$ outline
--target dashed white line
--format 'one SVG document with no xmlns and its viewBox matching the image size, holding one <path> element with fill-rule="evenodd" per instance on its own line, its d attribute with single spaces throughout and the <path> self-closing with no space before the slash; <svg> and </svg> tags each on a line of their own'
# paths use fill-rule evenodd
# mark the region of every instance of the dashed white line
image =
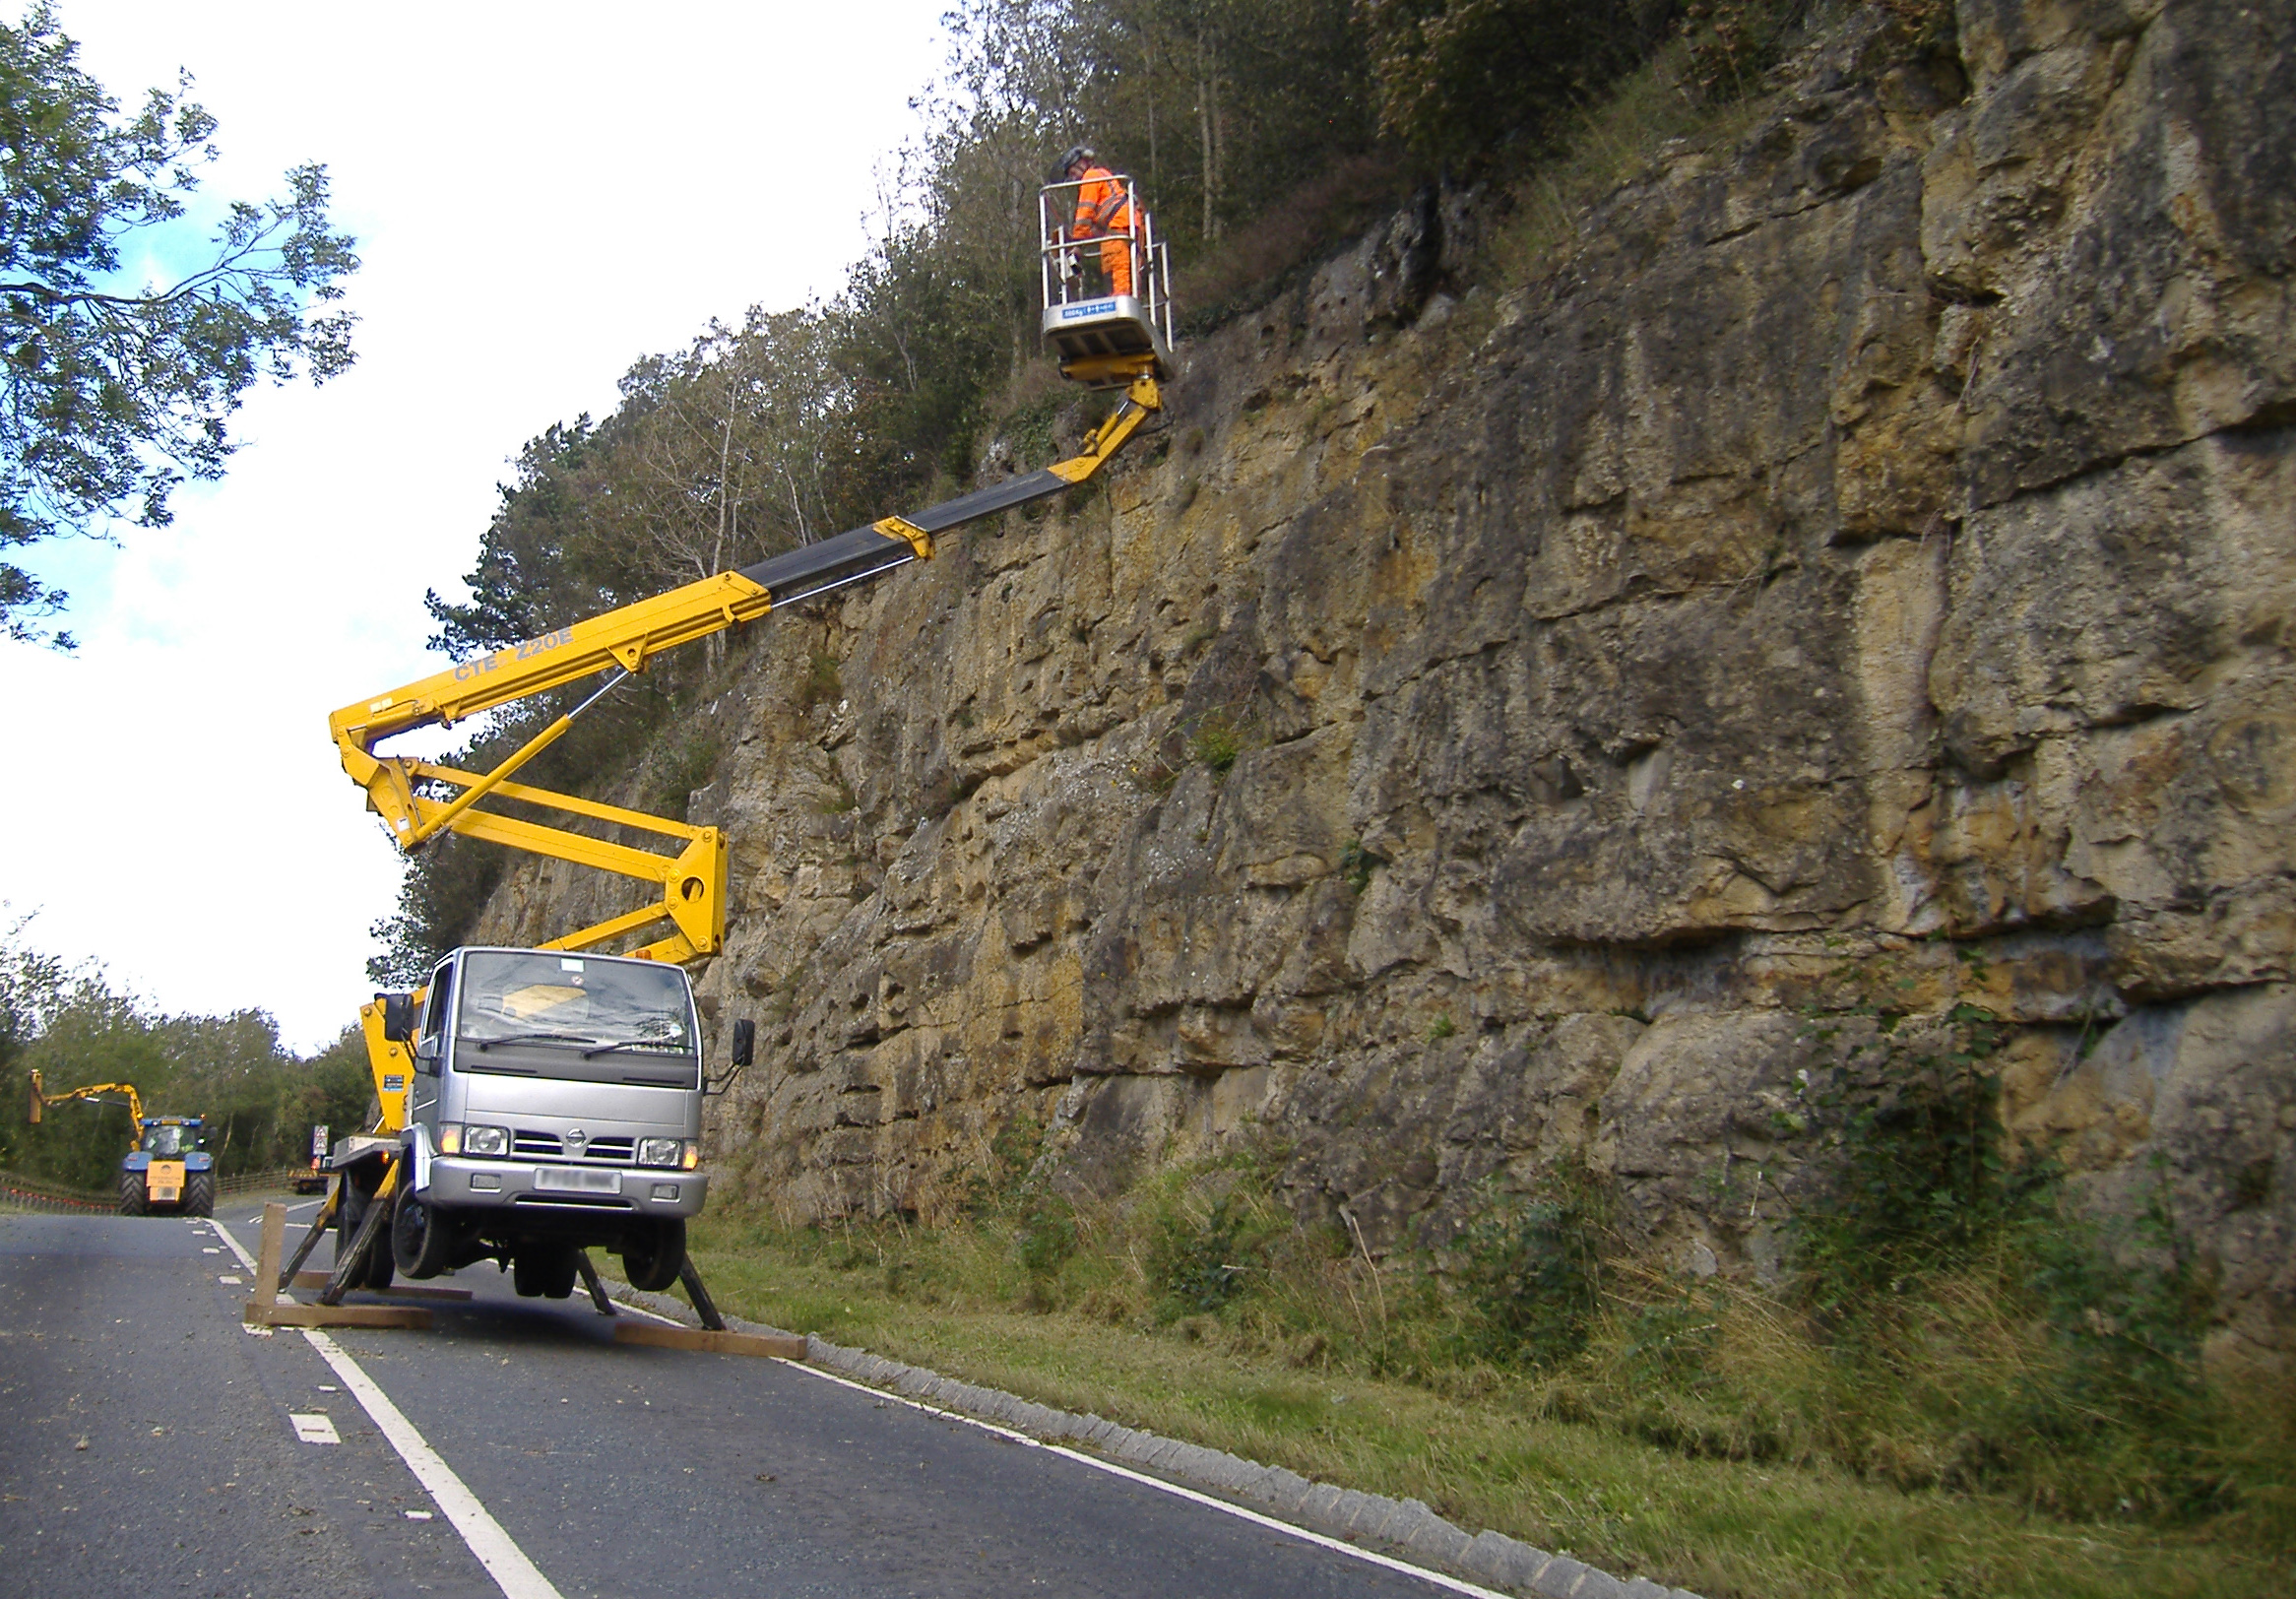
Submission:
<svg viewBox="0 0 2296 1599">
<path fill-rule="evenodd" d="M 336 1373 L 345 1388 L 351 1392 L 508 1599 L 563 1599 L 561 1595 L 406 1417 L 354 1360 L 322 1330 L 302 1328 L 303 1336 Z M 214 1229 L 251 1273 L 257 1263 L 229 1231 L 218 1223 Z"/>
<path fill-rule="evenodd" d="M 341 1376 L 510 1599 L 563 1599 L 387 1397 L 332 1339 L 314 1328 L 303 1333 Z M 778 1364 L 836 1385 L 992 1434 L 1025 1446 L 1044 1449 L 1084 1466 L 1314 1546 L 1474 1599 L 1507 1599 L 1496 1590 L 1386 1556 L 1084 1452 L 977 1418 L 930 1405 L 796 1361 L 780 1360 Z M 486 1551 L 497 1547 L 536 1586 L 514 1586 L 517 1570 L 498 1568 Z M 618 1307 L 672 1325 L 683 1325 L 676 1318 L 619 1300 Z M 251 1270 L 255 1261 L 220 1224 L 215 1230 Z M 435 1482 L 410 1449 L 418 1450 L 436 1470 Z"/>
</svg>

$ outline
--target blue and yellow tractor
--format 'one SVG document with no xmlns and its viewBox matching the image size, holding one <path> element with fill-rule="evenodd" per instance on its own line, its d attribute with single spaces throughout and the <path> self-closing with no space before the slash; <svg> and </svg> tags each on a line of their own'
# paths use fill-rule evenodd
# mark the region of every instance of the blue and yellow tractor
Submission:
<svg viewBox="0 0 2296 1599">
<path fill-rule="evenodd" d="M 46 1107 L 74 1101 L 120 1103 L 96 1099 L 102 1094 L 122 1094 L 134 1128 L 133 1142 L 118 1172 L 119 1210 L 122 1215 L 141 1215 L 158 1211 L 212 1217 L 216 1192 L 215 1157 L 204 1147 L 204 1117 L 145 1117 L 140 1096 L 133 1085 L 122 1083 L 94 1084 L 50 1097 L 44 1093 L 38 1069 L 32 1071 L 30 1120 L 39 1122 Z"/>
</svg>

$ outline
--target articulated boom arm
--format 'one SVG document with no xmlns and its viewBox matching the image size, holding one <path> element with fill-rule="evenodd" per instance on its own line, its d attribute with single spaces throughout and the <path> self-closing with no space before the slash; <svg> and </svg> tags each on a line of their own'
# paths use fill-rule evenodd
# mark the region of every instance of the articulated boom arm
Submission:
<svg viewBox="0 0 2296 1599">
<path fill-rule="evenodd" d="M 1064 490 L 1091 478 L 1162 405 L 1152 357 L 1132 360 L 1124 402 L 1073 458 L 905 517 L 895 516 L 567 626 L 337 711 L 329 723 L 343 765 L 404 852 L 449 831 L 588 865 L 648 883 L 661 897 L 645 907 L 564 936 L 545 946 L 579 951 L 633 933 L 657 934 L 633 954 L 677 962 L 721 947 L 725 927 L 726 844 L 720 832 L 510 782 L 512 775 L 565 733 L 578 713 L 657 654 L 763 616 L 773 609 L 931 557 L 935 535 Z M 485 775 L 374 751 L 392 736 L 429 725 L 448 725 L 603 672 L 606 682 Z M 679 847 L 674 855 L 655 854 L 478 807 L 490 796 L 663 835 Z"/>
<path fill-rule="evenodd" d="M 93 1100 L 95 1096 L 107 1093 L 124 1093 L 131 1118 L 131 1149 L 140 1144 L 143 1117 L 142 1102 L 135 1086 L 124 1083 L 107 1083 L 89 1085 L 55 1095 L 44 1094 L 40 1070 L 34 1067 L 30 1074 L 31 1095 L 29 1119 L 35 1124 L 42 1120 L 44 1108 L 81 1100 Z"/>
</svg>

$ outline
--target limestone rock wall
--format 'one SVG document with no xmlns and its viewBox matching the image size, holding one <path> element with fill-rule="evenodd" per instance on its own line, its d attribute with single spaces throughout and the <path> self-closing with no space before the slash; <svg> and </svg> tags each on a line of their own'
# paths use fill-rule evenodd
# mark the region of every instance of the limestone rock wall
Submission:
<svg viewBox="0 0 2296 1599">
<path fill-rule="evenodd" d="M 800 1213 L 942 1209 L 1012 1118 L 1042 1123 L 1047 1170 L 1103 1188 L 1258 1125 L 1290 1144 L 1287 1188 L 1306 1213 L 1348 1211 L 1375 1244 L 1439 1235 L 1477 1182 L 1575 1152 L 1616 1176 L 1637 1222 L 1693 1267 L 1767 1268 L 1797 1170 L 1796 1076 L 1843 1048 L 1812 1010 L 1940 1012 L 1967 1000 L 2013 1019 L 2005 1107 L 2020 1136 L 2055 1139 L 2099 1194 L 2130 1202 L 2165 1161 L 2180 1218 L 2221 1262 L 2233 1340 L 2279 1349 L 2296 1315 L 2296 11 L 2243 0 L 1962 0 L 1956 62 L 1918 63 L 1878 8 L 1812 53 L 1773 111 L 1734 146 L 1675 149 L 1596 211 L 1565 266 L 1522 290 L 1456 298 L 1474 207 L 1431 197 L 1265 310 L 1187 349 L 1165 424 L 1097 489 L 1050 514 L 952 538 L 933 563 L 760 629 L 743 670 L 698 720 L 727 749 L 694 813 L 732 830 L 735 905 L 728 949 L 701 981 L 713 1024 L 759 1014 L 769 1047 L 714 1124 L 721 1157 Z M 605 904 L 556 869 L 515 874 L 489 932 L 537 938 Z"/>
</svg>

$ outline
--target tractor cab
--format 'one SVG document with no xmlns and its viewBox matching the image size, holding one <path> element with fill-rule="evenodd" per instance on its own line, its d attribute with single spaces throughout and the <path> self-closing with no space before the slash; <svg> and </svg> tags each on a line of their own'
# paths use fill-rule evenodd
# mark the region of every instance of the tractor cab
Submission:
<svg viewBox="0 0 2296 1599">
<path fill-rule="evenodd" d="M 1040 254 L 1043 302 L 1042 335 L 1065 376 L 1094 388 L 1122 388 L 1143 375 L 1167 380 L 1173 340 L 1168 250 L 1127 174 L 1046 183 L 1040 194 Z M 1096 210 L 1112 219 L 1106 225 L 1095 225 L 1090 219 Z"/>
<path fill-rule="evenodd" d="M 144 1119 L 141 1152 L 150 1156 L 180 1159 L 204 1145 L 202 1119 Z"/>
</svg>

